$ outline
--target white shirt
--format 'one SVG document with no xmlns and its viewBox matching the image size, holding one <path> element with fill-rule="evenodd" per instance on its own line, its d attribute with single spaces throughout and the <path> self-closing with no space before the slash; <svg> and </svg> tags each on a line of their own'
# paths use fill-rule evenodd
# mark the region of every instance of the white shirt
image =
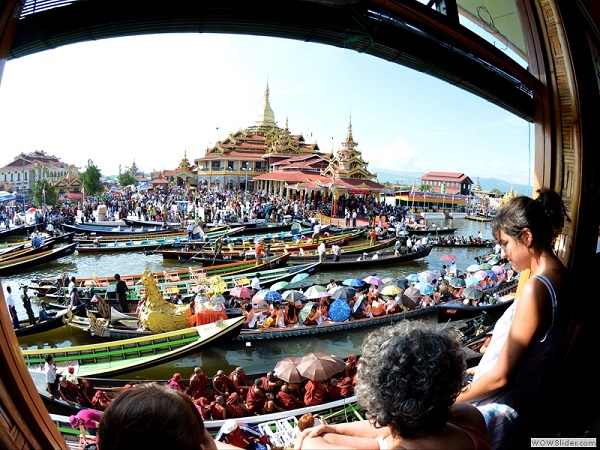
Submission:
<svg viewBox="0 0 600 450">
<path fill-rule="evenodd" d="M 319 254 L 323 254 L 326 253 L 326 247 L 324 242 L 321 242 L 318 247 L 318 252 Z"/>
<path fill-rule="evenodd" d="M 314 227 L 313 232 L 316 233 L 320 233 L 321 226 L 320 224 L 316 224 Z"/>
<path fill-rule="evenodd" d="M 251 285 L 252 289 L 258 290 L 257 291 L 261 289 L 260 284 L 260 280 L 258 277 L 254 277 L 251 282 Z"/>
<path fill-rule="evenodd" d="M 46 382 L 49 383 L 53 383 L 56 381 L 57 371 L 54 365 L 52 365 L 47 362 L 45 362 L 44 369 L 44 371 L 46 375 Z"/>
</svg>

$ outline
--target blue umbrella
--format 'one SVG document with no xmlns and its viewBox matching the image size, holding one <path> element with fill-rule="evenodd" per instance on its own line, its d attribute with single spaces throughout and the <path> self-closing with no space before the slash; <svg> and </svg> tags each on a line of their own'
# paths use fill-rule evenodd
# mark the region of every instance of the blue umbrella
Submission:
<svg viewBox="0 0 600 450">
<path fill-rule="evenodd" d="M 405 278 L 410 282 L 411 282 L 415 283 L 419 281 L 418 278 L 418 274 L 414 273 L 409 275 Z"/>
<path fill-rule="evenodd" d="M 293 283 L 301 281 L 305 279 L 310 276 L 308 273 L 300 273 L 296 275 L 291 279 L 290 283 Z"/>
<path fill-rule="evenodd" d="M 479 285 L 480 280 L 474 277 L 469 277 L 465 279 L 465 283 L 466 287 L 467 287 L 471 285 Z"/>
<path fill-rule="evenodd" d="M 422 285 L 419 289 L 420 293 L 424 295 L 430 295 L 434 293 L 435 291 L 434 287 L 430 284 L 422 284 Z"/>
<path fill-rule="evenodd" d="M 281 301 L 282 299 L 281 293 L 278 291 L 270 291 L 269 289 L 269 293 L 268 291 L 262 299 L 268 302 L 272 302 Z"/>
<path fill-rule="evenodd" d="M 329 309 L 329 316 L 332 321 L 337 322 L 342 322 L 348 320 L 350 316 L 351 309 L 347 302 L 341 299 L 336 299 L 330 304 Z"/>
<path fill-rule="evenodd" d="M 360 287 L 364 285 L 364 284 L 361 280 L 353 278 L 351 279 L 347 279 L 342 282 L 343 285 L 354 287 Z"/>
</svg>

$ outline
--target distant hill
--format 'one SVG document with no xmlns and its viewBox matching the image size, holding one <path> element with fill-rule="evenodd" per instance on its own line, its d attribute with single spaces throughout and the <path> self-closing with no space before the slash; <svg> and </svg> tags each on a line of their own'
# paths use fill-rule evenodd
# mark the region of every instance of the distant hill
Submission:
<svg viewBox="0 0 600 450">
<path fill-rule="evenodd" d="M 412 183 L 417 181 L 419 177 L 423 175 L 423 172 L 392 171 L 384 169 L 370 168 L 371 172 L 376 173 L 380 183 L 390 182 L 396 184 L 400 179 L 400 183 L 404 185 L 412 185 Z M 482 190 L 486 191 L 490 191 L 493 189 L 497 189 L 503 193 L 508 191 L 512 188 L 517 194 L 530 195 L 532 194 L 532 188 L 526 185 L 512 183 L 502 180 L 494 178 L 484 178 L 478 177 Z M 477 181 L 477 177 L 470 177 L 474 183 Z"/>
</svg>

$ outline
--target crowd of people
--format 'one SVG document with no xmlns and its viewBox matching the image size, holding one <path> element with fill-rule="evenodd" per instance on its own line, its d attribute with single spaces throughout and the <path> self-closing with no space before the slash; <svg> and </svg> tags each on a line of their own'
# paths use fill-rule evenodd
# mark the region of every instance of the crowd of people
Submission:
<svg viewBox="0 0 600 450">
<path fill-rule="evenodd" d="M 121 447 L 107 443 L 117 435 L 120 442 L 129 442 L 130 423 L 136 423 L 135 411 L 151 423 L 167 397 L 182 408 L 179 413 L 161 417 L 164 424 L 185 413 L 194 425 L 208 419 L 235 419 L 269 412 L 289 410 L 302 405 L 314 405 L 357 392 L 359 402 L 365 409 L 368 420 L 344 425 L 314 424 L 302 432 L 295 448 L 419 448 L 425 444 L 430 448 L 500 449 L 511 448 L 524 431 L 523 424 L 536 414 L 542 414 L 540 396 L 551 371 L 563 353 L 569 316 L 563 304 L 569 277 L 568 271 L 554 252 L 553 245 L 567 218 L 562 200 L 554 191 L 541 189 L 536 199 L 523 196 L 516 197 L 501 209 L 492 222 L 493 232 L 502 256 L 510 262 L 512 274 L 528 272 L 519 296 L 498 321 L 480 365 L 467 371 L 459 341 L 442 330 L 421 327 L 417 322 L 403 321 L 393 326 L 377 329 L 365 340 L 360 360 L 350 372 L 343 372 L 324 382 L 287 383 L 271 373 L 250 381 L 241 367 L 228 374 L 219 370 L 211 380 L 197 367 L 186 385 L 179 374 L 175 374 L 164 389 L 128 385 L 114 400 L 82 378 L 78 383 L 66 373 L 58 374 L 51 356 L 45 366 L 48 394 L 83 407 L 107 411 L 100 421 L 80 417 L 71 422 L 76 427 L 96 422 L 101 439 L 107 439 L 104 449 Z M 402 295 L 383 297 L 377 285 L 367 285 L 348 301 L 354 318 L 370 317 L 410 307 Z M 276 326 L 300 322 L 297 302 L 268 305 L 268 316 Z M 443 277 L 430 280 L 434 293 L 421 296 L 426 306 L 442 298 L 459 296 L 460 288 L 451 287 Z M 327 320 L 331 299 L 325 297 L 315 304 L 303 324 L 322 323 Z M 216 200 L 232 207 L 232 200 L 246 214 L 245 205 L 256 205 L 224 193 L 214 193 Z M 479 280 L 482 289 L 510 277 L 510 272 Z M 187 437 L 209 448 L 213 445 L 201 426 L 197 436 Z M 274 200 L 275 213 L 294 211 L 294 203 Z M 474 374 L 472 383 L 467 382 L 467 372 Z M 334 290 L 337 283 L 333 279 L 327 289 Z M 168 444 L 172 446 L 183 436 L 177 436 Z M 451 276 L 453 268 L 443 268 Z M 144 412 L 140 405 L 149 406 Z"/>
</svg>

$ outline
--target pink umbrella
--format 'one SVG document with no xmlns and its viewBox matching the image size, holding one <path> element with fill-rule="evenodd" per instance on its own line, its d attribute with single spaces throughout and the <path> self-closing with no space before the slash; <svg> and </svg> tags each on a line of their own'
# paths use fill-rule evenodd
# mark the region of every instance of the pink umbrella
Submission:
<svg viewBox="0 0 600 450">
<path fill-rule="evenodd" d="M 274 369 L 274 372 L 277 377 L 289 383 L 297 383 L 302 382 L 303 378 L 298 371 L 298 365 L 302 359 L 301 357 L 285 357 L 277 363 Z"/>
<path fill-rule="evenodd" d="M 376 286 L 382 285 L 384 284 L 382 280 L 378 277 L 373 275 L 370 275 L 363 279 L 363 280 L 365 283 L 373 285 L 378 285 Z"/>
<path fill-rule="evenodd" d="M 231 296 L 239 298 L 252 298 L 253 294 L 253 291 L 247 287 L 243 286 L 239 286 L 232 289 L 231 288 L 230 294 Z"/>
<path fill-rule="evenodd" d="M 497 265 L 493 265 L 491 269 L 493 271 L 498 275 L 498 274 L 502 274 L 505 273 L 505 269 L 501 266 Z"/>
<path fill-rule="evenodd" d="M 449 254 L 444 254 L 440 259 L 440 261 L 454 261 L 456 258 L 456 256 Z"/>
<path fill-rule="evenodd" d="M 488 275 L 486 271 L 484 270 L 478 270 L 480 271 L 475 272 L 473 276 L 479 280 L 481 281 L 486 279 Z"/>
<path fill-rule="evenodd" d="M 343 359 L 333 355 L 329 355 L 318 352 L 305 355 L 297 366 L 297 369 L 300 375 L 311 380 L 322 381 L 335 375 L 345 369 L 345 363 Z"/>
</svg>

